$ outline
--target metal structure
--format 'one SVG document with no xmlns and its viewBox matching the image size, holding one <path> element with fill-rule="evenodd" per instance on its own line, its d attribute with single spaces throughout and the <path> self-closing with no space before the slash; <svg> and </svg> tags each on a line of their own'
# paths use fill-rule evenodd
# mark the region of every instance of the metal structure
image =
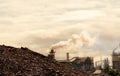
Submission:
<svg viewBox="0 0 120 76">
<path fill-rule="evenodd" d="M 112 55 L 112 61 L 113 67 L 112 65 L 113 69 L 118 70 L 120 70 L 120 45 L 114 49 Z"/>
</svg>

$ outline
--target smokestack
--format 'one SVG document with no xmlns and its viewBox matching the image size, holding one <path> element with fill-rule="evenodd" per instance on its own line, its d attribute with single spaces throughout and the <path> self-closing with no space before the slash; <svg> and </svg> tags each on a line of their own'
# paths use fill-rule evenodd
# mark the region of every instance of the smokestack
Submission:
<svg viewBox="0 0 120 76">
<path fill-rule="evenodd" d="M 50 51 L 48 57 L 51 59 L 55 59 L 55 53 L 54 49 L 50 49 L 52 50 Z"/>
<path fill-rule="evenodd" d="M 69 61 L 69 53 L 67 51 L 66 55 L 67 57 L 67 61 Z"/>
</svg>

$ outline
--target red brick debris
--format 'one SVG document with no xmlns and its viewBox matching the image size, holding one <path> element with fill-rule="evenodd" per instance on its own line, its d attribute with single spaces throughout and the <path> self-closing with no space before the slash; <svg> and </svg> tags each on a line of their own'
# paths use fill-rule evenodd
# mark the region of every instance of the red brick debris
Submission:
<svg viewBox="0 0 120 76">
<path fill-rule="evenodd" d="M 60 63 L 54 60 L 49 59 L 49 58 L 43 55 L 32 51 L 27 48 L 22 48 L 24 47 L 19 48 L 15 48 L 10 46 L 0 45 L 0 76 L 90 76 L 88 75 L 84 72 L 74 69 L 71 67 L 67 65 L 63 64 Z"/>
</svg>

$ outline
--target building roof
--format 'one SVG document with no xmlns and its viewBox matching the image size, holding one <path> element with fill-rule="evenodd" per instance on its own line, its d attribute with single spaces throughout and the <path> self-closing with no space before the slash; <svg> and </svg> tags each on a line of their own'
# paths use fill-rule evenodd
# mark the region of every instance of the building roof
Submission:
<svg viewBox="0 0 120 76">
<path fill-rule="evenodd" d="M 93 58 L 91 57 L 85 57 L 79 58 L 81 57 L 76 57 L 74 61 L 71 62 L 79 63 L 77 64 L 82 63 L 83 63 L 87 61 L 88 61 L 92 62 L 93 60 Z"/>
</svg>

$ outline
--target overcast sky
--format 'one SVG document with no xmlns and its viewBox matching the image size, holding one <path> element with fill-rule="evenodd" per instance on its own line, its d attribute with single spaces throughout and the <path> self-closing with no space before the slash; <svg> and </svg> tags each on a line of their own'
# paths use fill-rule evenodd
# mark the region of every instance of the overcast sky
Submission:
<svg viewBox="0 0 120 76">
<path fill-rule="evenodd" d="M 42 54 L 47 55 L 51 46 L 52 45 L 57 43 L 60 41 L 65 41 L 72 37 L 73 34 L 79 34 L 84 31 L 88 32 L 92 38 L 96 38 L 95 39 L 93 46 L 88 47 L 84 46 L 76 50 L 70 50 L 71 56 L 107 56 L 111 54 L 113 49 L 119 44 L 120 40 L 120 0 L 0 0 L 0 44 L 3 44 L 18 47 L 24 46 L 22 47 L 27 47 Z M 56 49 L 57 56 L 55 57 L 61 59 L 59 58 L 65 57 L 65 53 L 69 51 L 61 50 L 57 51 Z"/>
</svg>

